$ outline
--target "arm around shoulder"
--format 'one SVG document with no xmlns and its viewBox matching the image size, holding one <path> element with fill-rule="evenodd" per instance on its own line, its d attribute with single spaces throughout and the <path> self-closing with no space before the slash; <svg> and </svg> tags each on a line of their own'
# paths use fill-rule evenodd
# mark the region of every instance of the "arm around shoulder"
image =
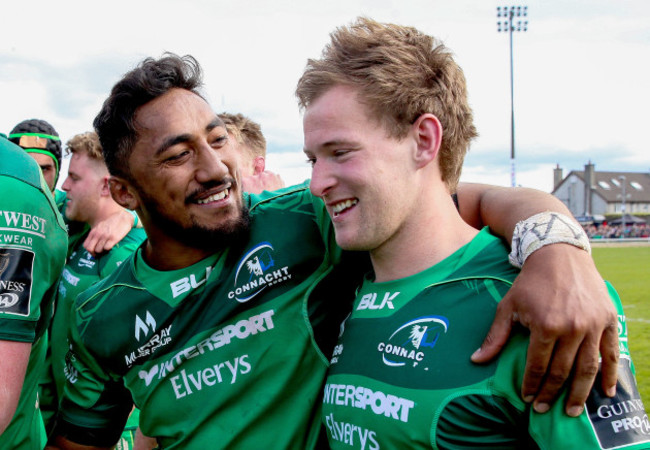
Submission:
<svg viewBox="0 0 650 450">
<path fill-rule="evenodd" d="M 513 253 L 524 252 L 510 259 L 518 265 L 526 261 L 512 288 L 499 304 L 493 325 L 480 349 L 473 356 L 474 362 L 485 362 L 496 356 L 507 340 L 513 323 L 519 322 L 530 329 L 531 336 L 522 394 L 527 401 L 533 401 L 537 412 L 546 412 L 573 371 L 566 407 L 567 414 L 574 416 L 580 413 L 598 372 L 599 350 L 602 357 L 602 389 L 611 395 L 615 389 L 618 355 L 616 311 L 610 300 L 606 287 L 589 254 L 588 240 L 565 206 L 553 196 L 533 189 L 500 187 L 472 184 L 459 185 L 458 195 L 459 209 L 465 221 L 477 227 L 488 225 L 492 231 L 513 243 Z M 512 237 L 515 229 L 528 234 Z M 556 230 L 559 238 L 550 238 Z"/>
</svg>

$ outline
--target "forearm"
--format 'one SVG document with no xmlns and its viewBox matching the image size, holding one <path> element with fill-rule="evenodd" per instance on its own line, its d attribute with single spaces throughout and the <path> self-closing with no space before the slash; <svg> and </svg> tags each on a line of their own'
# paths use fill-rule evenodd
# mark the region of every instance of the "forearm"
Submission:
<svg viewBox="0 0 650 450">
<path fill-rule="evenodd" d="M 31 349 L 31 344 L 19 342 L 0 340 L 0 435 L 5 431 L 15 413 L 22 388 Z"/>
<path fill-rule="evenodd" d="M 489 185 L 470 183 L 460 183 L 457 191 L 458 195 L 459 211 L 463 219 L 469 224 L 477 228 L 489 226 L 492 232 L 504 238 L 511 244 L 514 229 L 517 223 L 540 212 L 552 211 L 564 214 L 571 218 L 571 213 L 562 202 L 550 194 L 535 189 L 523 188 L 509 188 Z"/>
</svg>

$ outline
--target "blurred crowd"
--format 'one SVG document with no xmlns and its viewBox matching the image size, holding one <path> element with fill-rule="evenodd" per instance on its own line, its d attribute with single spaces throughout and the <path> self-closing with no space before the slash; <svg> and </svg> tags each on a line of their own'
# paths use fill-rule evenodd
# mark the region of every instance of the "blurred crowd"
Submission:
<svg viewBox="0 0 650 450">
<path fill-rule="evenodd" d="M 650 225 L 645 223 L 639 224 L 626 224 L 624 228 L 622 224 L 616 225 L 610 225 L 605 222 L 597 225 L 596 224 L 584 225 L 582 226 L 590 239 L 594 239 L 625 238 L 646 238 L 650 237 Z"/>
</svg>

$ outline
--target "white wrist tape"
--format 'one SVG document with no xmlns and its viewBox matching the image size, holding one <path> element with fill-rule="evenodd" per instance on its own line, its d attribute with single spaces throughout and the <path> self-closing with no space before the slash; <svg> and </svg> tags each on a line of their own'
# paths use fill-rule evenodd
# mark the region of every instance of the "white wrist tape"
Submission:
<svg viewBox="0 0 650 450">
<path fill-rule="evenodd" d="M 533 252 L 546 245 L 558 243 L 567 243 L 580 248 L 590 253 L 591 251 L 588 237 L 582 228 L 567 216 L 554 212 L 547 211 L 535 215 L 517 223 L 513 234 L 512 245 L 512 250 L 509 256 L 510 263 L 516 267 L 521 268 L 526 260 Z"/>
</svg>

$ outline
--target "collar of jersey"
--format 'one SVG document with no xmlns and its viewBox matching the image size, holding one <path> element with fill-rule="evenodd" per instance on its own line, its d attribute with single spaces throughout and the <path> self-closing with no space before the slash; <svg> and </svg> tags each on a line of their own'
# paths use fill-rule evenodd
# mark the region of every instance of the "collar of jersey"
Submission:
<svg viewBox="0 0 650 450">
<path fill-rule="evenodd" d="M 220 273 L 227 255 L 227 251 L 213 254 L 190 266 L 181 269 L 166 271 L 158 271 L 147 264 L 142 256 L 142 246 L 136 250 L 134 261 L 134 272 L 137 279 L 149 292 L 172 306 L 176 305 L 191 294 L 204 287 L 207 281 Z M 206 271 L 207 267 L 211 267 L 210 278 L 206 277 Z M 186 291 L 182 286 L 191 286 Z"/>
<path fill-rule="evenodd" d="M 374 276 L 372 272 L 366 275 L 363 285 L 357 295 L 358 298 L 368 292 L 400 292 L 404 301 L 411 298 L 427 287 L 442 282 L 452 279 L 458 279 L 455 275 L 460 269 L 488 246 L 493 244 L 499 239 L 491 234 L 488 228 L 484 227 L 470 242 L 464 245 L 442 261 L 418 273 L 404 278 L 383 282 L 374 282 Z"/>
</svg>

